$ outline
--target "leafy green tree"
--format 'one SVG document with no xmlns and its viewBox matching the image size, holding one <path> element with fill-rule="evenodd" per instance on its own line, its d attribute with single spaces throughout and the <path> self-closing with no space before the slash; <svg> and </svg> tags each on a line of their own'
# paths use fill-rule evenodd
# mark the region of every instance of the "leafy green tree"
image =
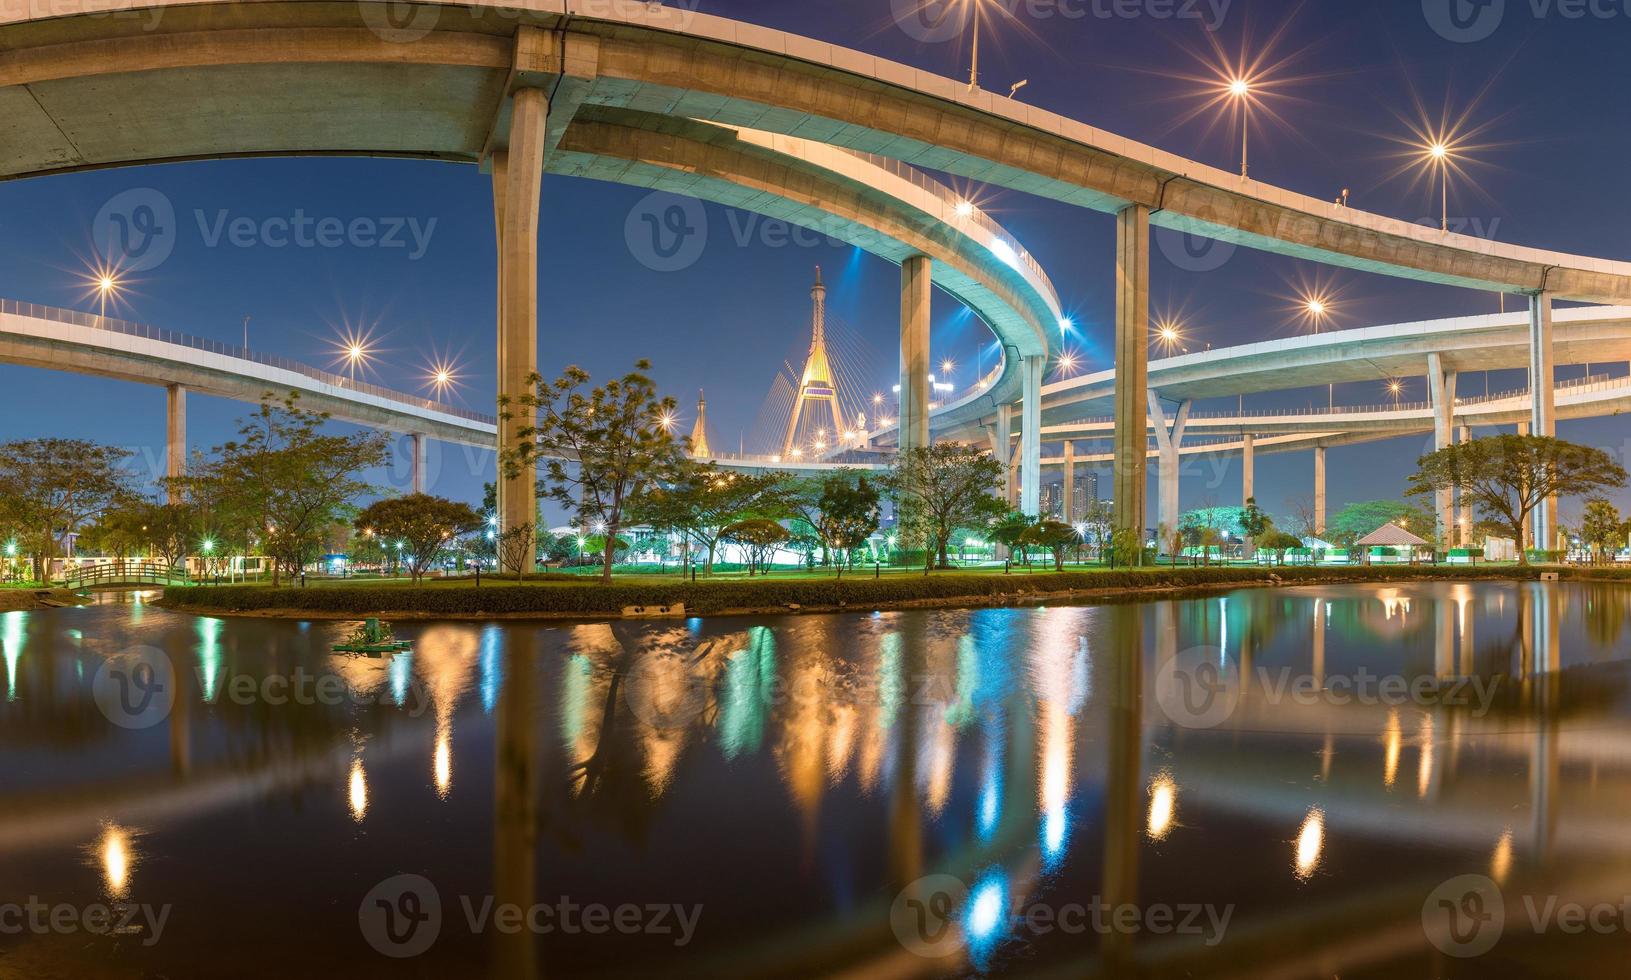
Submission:
<svg viewBox="0 0 1631 980">
<path fill-rule="evenodd" d="M 987 533 L 992 540 L 1012 551 L 1018 550 L 1022 563 L 1030 566 L 1027 535 L 1038 522 L 1019 511 L 1009 511 L 994 519 L 988 524 Z"/>
<path fill-rule="evenodd" d="M 413 581 L 418 583 L 435 559 L 458 537 L 482 526 L 482 516 L 467 504 L 425 494 L 414 494 L 379 500 L 365 508 L 356 516 L 353 523 L 359 530 L 372 531 L 385 541 L 401 544 L 401 556 Z"/>
<path fill-rule="evenodd" d="M 927 562 L 949 568 L 948 550 L 950 539 L 959 527 L 978 527 L 1007 510 L 1006 503 L 995 496 L 1004 479 L 1003 465 L 986 453 L 965 445 L 943 443 L 913 449 L 900 453 L 885 483 L 897 501 L 899 529 L 908 539 L 922 542 L 930 553 Z"/>
<path fill-rule="evenodd" d="M 1326 536 L 1332 543 L 1345 548 L 1351 548 L 1356 540 L 1369 534 L 1386 524 L 1392 523 L 1426 538 L 1428 530 L 1436 525 L 1436 518 L 1429 509 L 1394 500 L 1375 500 L 1350 504 L 1331 516 L 1326 523 Z"/>
<path fill-rule="evenodd" d="M 1248 555 L 1256 548 L 1258 540 L 1270 531 L 1272 522 L 1268 514 L 1259 507 L 1254 496 L 1247 499 L 1240 513 L 1240 529 L 1245 540 Z"/>
<path fill-rule="evenodd" d="M 1274 552 L 1277 564 L 1284 564 L 1286 552 L 1291 549 L 1301 547 L 1303 543 L 1301 539 L 1290 533 L 1276 529 L 1270 526 L 1266 534 L 1261 538 L 1259 545 L 1262 549 Z"/>
<path fill-rule="evenodd" d="M 1595 497 L 1586 501 L 1582 515 L 1581 538 L 1593 551 L 1598 560 L 1611 556 L 1627 545 L 1628 528 L 1620 513 L 1613 503 L 1602 497 Z"/>
<path fill-rule="evenodd" d="M 1485 515 L 1501 523 L 1515 540 L 1522 540 L 1522 530 L 1532 512 L 1549 498 L 1590 494 L 1601 489 L 1623 487 L 1627 480 L 1626 471 L 1602 450 L 1543 436 L 1502 435 L 1452 445 L 1420 458 L 1417 473 L 1410 476 L 1410 495 L 1430 495 L 1444 490 L 1459 489 L 1463 499 L 1477 505 Z M 1520 548 L 1520 564 L 1527 564 L 1527 554 Z"/>
<path fill-rule="evenodd" d="M 1055 520 L 1043 520 L 1027 528 L 1019 538 L 1022 545 L 1040 547 L 1052 554 L 1056 570 L 1063 573 L 1065 553 L 1081 541 L 1074 527 Z"/>
<path fill-rule="evenodd" d="M 876 486 L 863 475 L 852 478 L 845 472 L 830 474 L 824 481 L 819 503 L 820 515 L 816 528 L 828 548 L 839 555 L 838 576 L 841 580 L 843 568 L 850 563 L 857 546 L 863 545 L 878 528 L 881 520 L 880 494 Z"/>
<path fill-rule="evenodd" d="M 749 577 L 753 576 L 756 570 L 768 573 L 768 564 L 775 551 L 789 540 L 791 536 L 787 529 L 777 521 L 760 518 L 752 518 L 736 522 L 724 528 L 721 535 L 724 540 L 736 543 L 746 551 L 748 556 Z"/>
<path fill-rule="evenodd" d="M 793 514 L 789 502 L 790 484 L 784 474 L 773 473 L 756 475 L 726 471 L 712 464 L 683 459 L 672 479 L 650 490 L 630 514 L 631 520 L 682 535 L 706 549 L 705 574 L 712 575 L 717 549 L 726 527 L 753 518 L 775 521 Z"/>
<path fill-rule="evenodd" d="M 529 423 L 518 430 L 519 446 L 504 453 L 501 460 L 507 479 L 535 470 L 541 460 L 545 476 L 539 482 L 540 493 L 576 514 L 577 525 L 616 538 L 625 524 L 626 514 L 640 509 L 646 493 L 677 475 L 683 456 L 683 445 L 670 434 L 676 403 L 672 397 L 659 397 L 654 383 L 646 374 L 651 363 L 640 359 L 632 373 L 589 389 L 590 376 L 575 364 L 553 383 L 533 374 L 528 383 L 532 390 L 516 399 L 501 398 L 501 415 L 506 421 L 519 416 Z M 611 582 L 616 548 L 607 548 L 603 553 L 602 582 Z"/>
<path fill-rule="evenodd" d="M 273 559 L 273 586 L 279 585 L 281 572 L 296 574 L 319 555 L 332 529 L 347 522 L 349 503 L 371 490 L 360 474 L 385 462 L 388 444 L 384 434 L 368 432 L 340 435 L 323 431 L 331 416 L 302 409 L 296 391 L 279 401 L 271 392 L 264 396 L 257 412 L 239 422 L 238 438 L 213 449 L 182 482 L 190 498 L 218 501 L 221 511 L 247 526 L 242 535 L 258 534 L 268 556 Z"/>
<path fill-rule="evenodd" d="M 36 582 L 47 580 L 59 536 L 73 533 L 115 503 L 131 494 L 131 476 L 126 466 L 130 451 L 77 439 L 45 438 L 14 441 L 0 445 L 0 508 L 6 511 L 30 542 Z"/>
</svg>

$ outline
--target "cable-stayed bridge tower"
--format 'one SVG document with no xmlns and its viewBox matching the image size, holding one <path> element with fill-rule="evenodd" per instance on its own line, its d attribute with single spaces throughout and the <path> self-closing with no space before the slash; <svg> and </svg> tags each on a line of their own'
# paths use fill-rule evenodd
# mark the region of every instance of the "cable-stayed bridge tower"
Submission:
<svg viewBox="0 0 1631 980">
<path fill-rule="evenodd" d="M 832 439 L 836 443 L 844 431 L 840 400 L 826 346 L 826 292 L 819 265 L 816 269 L 816 281 L 812 288 L 812 340 L 789 420 L 782 450 L 783 458 L 793 456 L 801 420 L 807 410 L 816 411 L 819 419 L 830 415 Z M 816 406 L 821 402 L 826 402 L 826 411 Z"/>
</svg>

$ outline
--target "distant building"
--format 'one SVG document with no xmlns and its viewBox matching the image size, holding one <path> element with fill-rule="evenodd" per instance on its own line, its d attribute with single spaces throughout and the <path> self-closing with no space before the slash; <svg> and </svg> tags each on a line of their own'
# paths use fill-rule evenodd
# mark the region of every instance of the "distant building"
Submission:
<svg viewBox="0 0 1631 980">
<path fill-rule="evenodd" d="M 1040 489 L 1039 502 L 1041 516 L 1061 519 L 1062 489 L 1061 484 L 1044 484 Z"/>
</svg>

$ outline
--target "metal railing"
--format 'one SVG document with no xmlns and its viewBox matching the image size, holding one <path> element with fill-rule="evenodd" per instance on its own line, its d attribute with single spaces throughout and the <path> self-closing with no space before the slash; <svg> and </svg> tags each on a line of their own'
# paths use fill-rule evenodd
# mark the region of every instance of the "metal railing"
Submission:
<svg viewBox="0 0 1631 980">
<path fill-rule="evenodd" d="M 156 585 L 191 584 L 191 579 L 184 568 L 151 561 L 120 561 L 72 567 L 64 570 L 62 580 L 64 587 L 73 588 L 102 585 L 149 584 Z"/>
<path fill-rule="evenodd" d="M 152 326 L 70 310 L 0 298 L 0 313 L 67 324 L 165 343 L 193 350 L 216 354 L 298 374 L 308 379 L 350 391 L 460 418 L 487 425 L 497 425 L 496 417 L 353 379 L 290 359 Z"/>
</svg>

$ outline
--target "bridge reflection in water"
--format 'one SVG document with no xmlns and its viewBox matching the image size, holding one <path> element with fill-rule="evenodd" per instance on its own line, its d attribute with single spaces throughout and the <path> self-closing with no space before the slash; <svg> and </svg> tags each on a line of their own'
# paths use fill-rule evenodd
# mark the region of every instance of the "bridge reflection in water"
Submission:
<svg viewBox="0 0 1631 980">
<path fill-rule="evenodd" d="M 1617 585 L 1493 583 L 1301 588 L 1102 607 L 892 613 L 653 624 L 399 626 L 415 649 L 388 662 L 328 653 L 348 625 L 187 618 L 142 605 L 0 614 L 4 683 L 0 834 L 11 891 L 53 902 L 131 901 L 174 905 L 163 941 L 147 947 L 129 937 L 4 936 L 2 949 L 25 973 L 278 975 L 314 967 L 369 976 L 392 967 L 358 933 L 358 905 L 376 883 L 410 872 L 434 883 L 444 915 L 440 936 L 415 964 L 432 971 L 522 976 L 586 972 L 698 975 L 935 974 L 1020 970 L 1068 975 L 1393 974 L 1445 963 L 1423 930 L 1423 904 L 1440 883 L 1465 873 L 1491 877 L 1507 895 L 1506 931 L 1476 972 L 1527 969 L 1564 957 L 1575 974 L 1607 973 L 1620 959 L 1601 938 L 1532 934 L 1518 896 L 1543 895 L 1588 905 L 1631 892 L 1631 749 L 1623 643 L 1629 591 Z M 695 935 L 472 932 L 465 913 L 489 896 L 502 904 L 700 905 Z M 145 728 L 114 726 L 97 699 L 98 668 L 138 647 L 164 652 L 174 705 Z M 1094 902 L 1129 911 L 1138 928 L 1096 928 Z M 1196 929 L 1175 931 L 1159 910 L 1205 909 Z M 324 699 L 323 677 L 345 695 Z"/>
</svg>

